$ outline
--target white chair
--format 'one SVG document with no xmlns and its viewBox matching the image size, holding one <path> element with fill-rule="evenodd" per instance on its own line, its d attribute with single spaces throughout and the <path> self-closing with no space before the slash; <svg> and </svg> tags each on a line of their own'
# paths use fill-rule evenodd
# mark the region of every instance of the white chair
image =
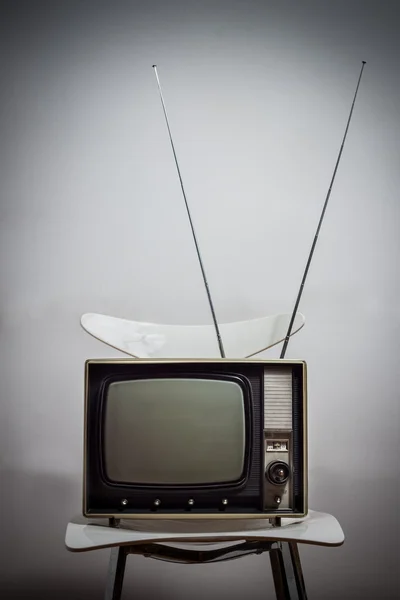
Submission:
<svg viewBox="0 0 400 600">
<path fill-rule="evenodd" d="M 340 546 L 344 541 L 344 534 L 338 521 L 331 515 L 310 510 L 308 516 L 303 519 L 243 520 L 178 521 L 166 520 L 148 521 L 144 520 L 104 521 L 80 517 L 71 521 L 67 527 L 65 543 L 68 550 L 78 552 L 107 548 L 112 548 L 105 596 L 105 600 L 120 600 L 121 596 L 127 555 L 138 554 L 152 558 L 182 563 L 206 563 L 235 559 L 250 554 L 269 552 L 277 600 L 302 600 L 307 599 L 297 543 L 325 546 Z M 143 323 L 91 313 L 82 316 L 81 323 L 86 331 L 101 341 L 125 353 L 138 358 L 179 357 L 207 358 L 219 356 L 214 328 L 210 326 L 178 326 Z M 284 340 L 291 315 L 281 314 L 260 319 L 220 325 L 220 331 L 227 359 L 252 356 Z M 304 316 L 297 313 L 291 335 L 302 329 L 305 321 Z"/>
</svg>

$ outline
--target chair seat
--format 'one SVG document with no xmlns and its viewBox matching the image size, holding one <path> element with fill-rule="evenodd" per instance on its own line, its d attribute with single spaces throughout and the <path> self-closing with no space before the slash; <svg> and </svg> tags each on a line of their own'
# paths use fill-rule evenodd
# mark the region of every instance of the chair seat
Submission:
<svg viewBox="0 0 400 600">
<path fill-rule="evenodd" d="M 91 520 L 80 517 L 71 521 L 67 527 L 65 541 L 67 549 L 73 552 L 89 551 L 103 548 L 149 544 L 159 544 L 183 550 L 216 550 L 229 547 L 232 543 L 256 541 L 272 542 L 277 541 L 313 544 L 324 546 L 338 546 L 344 543 L 344 535 L 341 527 L 336 518 L 329 514 L 309 510 L 308 516 L 303 519 L 283 519 L 280 527 L 272 527 L 268 521 L 260 519 L 238 520 L 199 521 L 145 520 L 123 520 L 118 528 L 109 527 L 107 520 Z"/>
</svg>

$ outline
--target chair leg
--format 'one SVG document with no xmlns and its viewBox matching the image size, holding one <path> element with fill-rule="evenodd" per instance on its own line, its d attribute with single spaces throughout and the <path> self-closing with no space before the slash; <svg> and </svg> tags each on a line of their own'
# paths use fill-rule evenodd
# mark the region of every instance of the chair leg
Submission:
<svg viewBox="0 0 400 600">
<path fill-rule="evenodd" d="M 307 600 L 307 598 L 297 544 L 292 542 L 280 543 L 270 551 L 270 558 L 277 600 Z"/>
<path fill-rule="evenodd" d="M 116 547 L 111 550 L 107 580 L 105 595 L 105 600 L 120 600 L 122 593 L 123 582 L 124 578 L 127 554 L 125 547 L 122 546 Z"/>
</svg>

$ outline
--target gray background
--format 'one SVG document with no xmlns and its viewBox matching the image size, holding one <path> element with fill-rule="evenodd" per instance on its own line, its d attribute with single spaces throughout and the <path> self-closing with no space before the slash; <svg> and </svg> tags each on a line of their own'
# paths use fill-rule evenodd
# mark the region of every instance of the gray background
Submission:
<svg viewBox="0 0 400 600">
<path fill-rule="evenodd" d="M 332 549 L 312 547 L 301 549 L 309 598 L 395 598 L 398 585 L 396 543 L 399 532 L 399 400 L 398 381 L 399 327 L 398 304 L 400 101 L 398 1 L 279 2 L 255 0 L 144 2 L 20 2 L 1 2 L 1 211 L 0 215 L 1 331 L 1 580 L 5 598 L 61 598 L 89 600 L 102 597 L 108 556 L 106 551 L 75 555 L 63 548 L 67 521 L 80 511 L 83 413 L 83 361 L 89 357 L 120 356 L 83 332 L 78 321 L 83 312 L 97 312 L 140 320 L 171 323 L 210 323 L 210 316 L 166 132 L 152 65 L 158 63 L 178 154 L 219 321 L 239 320 L 291 310 L 340 145 L 362 59 L 367 63 L 345 151 L 301 306 L 308 320 L 305 329 L 292 340 L 286 357 L 306 358 L 309 366 L 310 504 L 314 509 L 334 513 L 347 535 L 344 547 Z M 131 557 L 124 598 L 265 598 L 273 589 L 266 555 L 217 566 L 177 566 Z"/>
</svg>

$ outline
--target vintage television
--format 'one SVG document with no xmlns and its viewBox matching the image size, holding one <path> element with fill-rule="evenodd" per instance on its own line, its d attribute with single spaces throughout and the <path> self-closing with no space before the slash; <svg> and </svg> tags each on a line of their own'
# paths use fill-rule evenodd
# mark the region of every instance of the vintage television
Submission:
<svg viewBox="0 0 400 600">
<path fill-rule="evenodd" d="M 85 362 L 85 419 L 83 512 L 86 517 L 106 517 L 112 519 L 140 518 L 197 519 L 304 517 L 307 513 L 307 402 L 306 363 L 300 360 L 206 359 L 165 360 L 119 359 L 93 359 Z"/>
</svg>

